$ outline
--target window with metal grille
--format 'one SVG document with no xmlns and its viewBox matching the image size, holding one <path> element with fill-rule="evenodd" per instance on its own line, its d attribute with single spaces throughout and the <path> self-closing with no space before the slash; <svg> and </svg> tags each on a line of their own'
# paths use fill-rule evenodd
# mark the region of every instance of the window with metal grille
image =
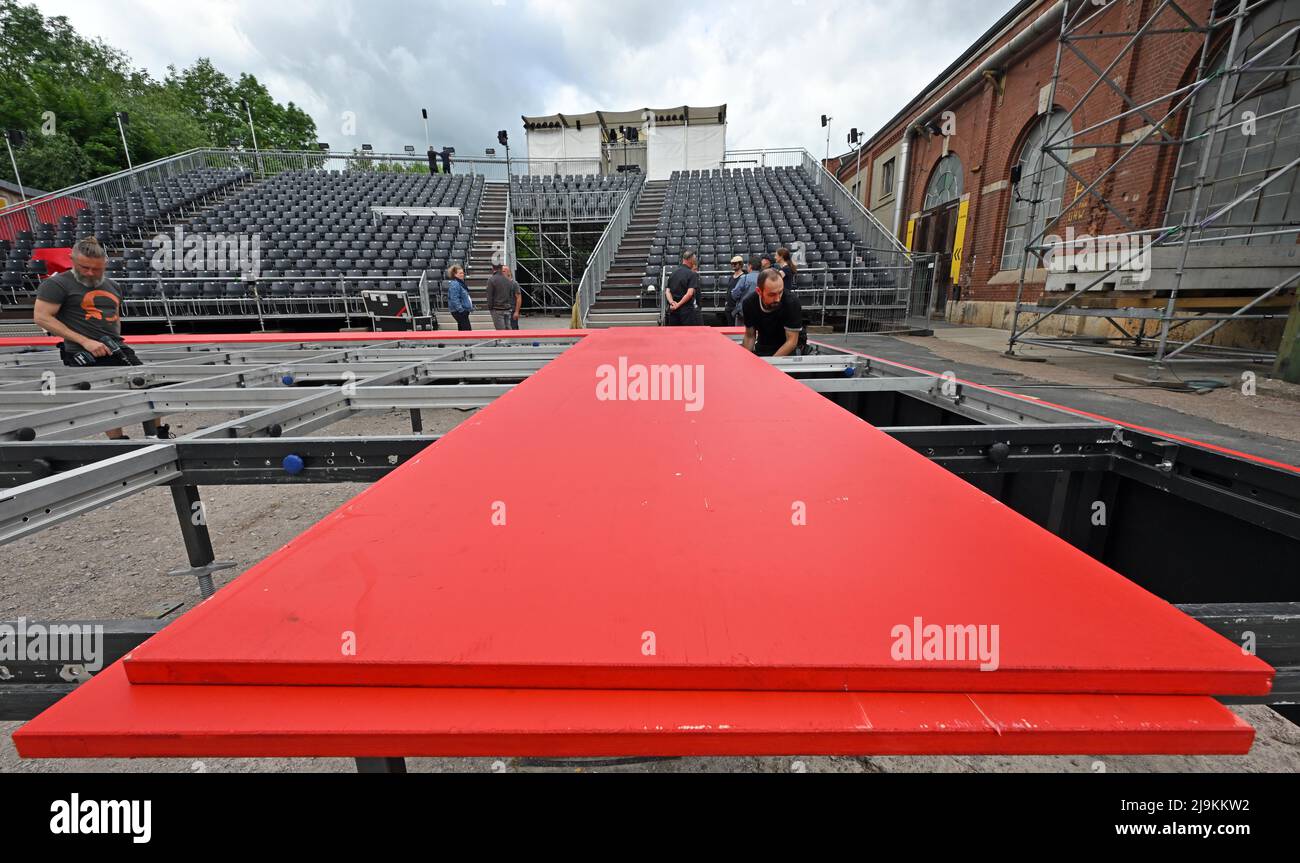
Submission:
<svg viewBox="0 0 1300 863">
<path fill-rule="evenodd" d="M 1057 109 L 1039 119 L 1025 138 L 1018 159 L 1020 178 L 1018 185 L 1013 185 L 1001 264 L 1001 270 L 1019 270 L 1024 260 L 1027 245 L 1043 232 L 1048 222 L 1060 214 L 1067 172 L 1062 164 L 1044 151 L 1044 144 L 1054 147 L 1069 146 L 1073 130 L 1072 123 L 1067 127 L 1067 112 Z M 1054 154 L 1065 162 L 1069 159 L 1069 149 L 1053 149 Z"/>
<path fill-rule="evenodd" d="M 961 161 L 955 153 L 950 153 L 939 161 L 931 175 L 924 201 L 924 210 L 928 211 L 960 199 L 964 191 L 964 169 Z"/>
<path fill-rule="evenodd" d="M 1300 157 L 1300 74 L 1293 69 L 1300 61 L 1300 0 L 1278 0 L 1260 6 L 1243 25 L 1237 57 L 1229 61 L 1226 44 L 1212 58 L 1206 75 L 1249 63 L 1247 70 L 1229 78 L 1211 149 L 1206 181 L 1194 213 L 1190 213 L 1199 166 L 1215 120 L 1214 114 L 1219 95 L 1220 80 L 1212 80 L 1200 89 L 1191 106 L 1165 222 L 1169 226 L 1203 220 Z M 1223 215 L 1200 238 L 1220 238 L 1223 245 L 1295 244 L 1296 234 L 1278 232 L 1300 221 L 1300 181 L 1294 168 Z"/>
</svg>

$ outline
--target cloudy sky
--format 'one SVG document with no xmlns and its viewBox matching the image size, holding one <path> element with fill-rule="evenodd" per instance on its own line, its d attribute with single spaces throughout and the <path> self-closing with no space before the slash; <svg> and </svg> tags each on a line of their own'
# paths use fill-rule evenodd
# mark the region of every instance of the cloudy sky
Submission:
<svg viewBox="0 0 1300 863">
<path fill-rule="evenodd" d="M 292 100 L 315 118 L 320 138 L 343 150 L 369 143 L 383 153 L 411 144 L 423 151 L 422 106 L 429 109 L 432 144 L 454 146 L 464 156 L 495 145 L 495 130 L 509 128 L 513 144 L 524 139 L 520 115 L 729 104 L 728 147 L 803 147 L 820 156 L 827 146 L 819 115 L 833 115 L 831 151 L 842 152 L 850 125 L 873 133 L 1011 7 L 1013 0 L 805 0 L 722 2 L 678 0 L 456 0 L 336 2 L 329 0 L 36 0 L 45 15 L 66 15 L 78 30 L 128 52 L 136 64 L 161 77 L 169 64 L 186 65 L 205 55 L 227 74 L 254 73 L 280 102 Z M 344 111 L 356 114 L 356 137 L 342 134 Z"/>
</svg>

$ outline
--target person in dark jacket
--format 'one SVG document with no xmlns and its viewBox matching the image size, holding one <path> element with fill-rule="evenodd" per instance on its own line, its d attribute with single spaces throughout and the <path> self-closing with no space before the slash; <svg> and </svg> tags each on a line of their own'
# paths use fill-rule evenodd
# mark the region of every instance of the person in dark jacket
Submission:
<svg viewBox="0 0 1300 863">
<path fill-rule="evenodd" d="M 449 280 L 448 291 L 448 300 L 449 310 L 452 316 L 457 322 L 459 331 L 468 331 L 472 330 L 470 315 L 474 310 L 474 306 L 465 282 L 465 270 L 458 264 L 454 264 L 447 269 L 447 276 Z"/>
<path fill-rule="evenodd" d="M 669 278 L 665 298 L 668 304 L 667 326 L 703 326 L 702 314 L 699 305 L 699 296 L 701 284 L 698 274 L 698 261 L 694 250 L 683 251 L 680 265 Z"/>
</svg>

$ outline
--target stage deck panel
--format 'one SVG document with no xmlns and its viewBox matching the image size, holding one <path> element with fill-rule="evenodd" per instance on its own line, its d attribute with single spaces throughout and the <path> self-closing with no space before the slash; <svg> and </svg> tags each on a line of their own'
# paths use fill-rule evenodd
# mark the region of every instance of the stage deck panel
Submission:
<svg viewBox="0 0 1300 863">
<path fill-rule="evenodd" d="M 125 666 L 133 683 L 531 688 L 1118 693 L 1261 695 L 1271 687 L 1272 668 L 1136 585 L 719 335 L 704 329 L 628 329 L 592 333 L 529 379 L 135 650 Z M 701 385 L 658 400 L 633 400 L 617 387 L 657 365 Z"/>
<path fill-rule="evenodd" d="M 522 757 L 763 755 L 1080 754 L 1245 754 L 1253 743 L 1253 728 L 1211 698 L 1192 696 L 1030 695 L 1000 694 L 535 690 L 130 685 L 120 664 L 115 664 L 13 734 L 18 753 L 25 758 L 127 757 Z"/>
</svg>

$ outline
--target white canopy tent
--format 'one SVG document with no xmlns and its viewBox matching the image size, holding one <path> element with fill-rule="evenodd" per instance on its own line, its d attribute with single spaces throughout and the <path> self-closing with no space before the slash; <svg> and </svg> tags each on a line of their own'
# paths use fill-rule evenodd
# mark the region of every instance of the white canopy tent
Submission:
<svg viewBox="0 0 1300 863">
<path fill-rule="evenodd" d="M 610 129 L 635 128 L 647 148 L 647 180 L 665 180 L 676 170 L 711 170 L 721 167 L 726 149 L 726 105 L 712 107 L 683 107 L 612 112 L 598 111 L 580 115 L 559 114 L 522 118 L 526 132 L 530 174 L 570 174 L 599 172 L 579 167 L 589 160 L 600 166 L 602 142 L 611 140 Z"/>
</svg>

